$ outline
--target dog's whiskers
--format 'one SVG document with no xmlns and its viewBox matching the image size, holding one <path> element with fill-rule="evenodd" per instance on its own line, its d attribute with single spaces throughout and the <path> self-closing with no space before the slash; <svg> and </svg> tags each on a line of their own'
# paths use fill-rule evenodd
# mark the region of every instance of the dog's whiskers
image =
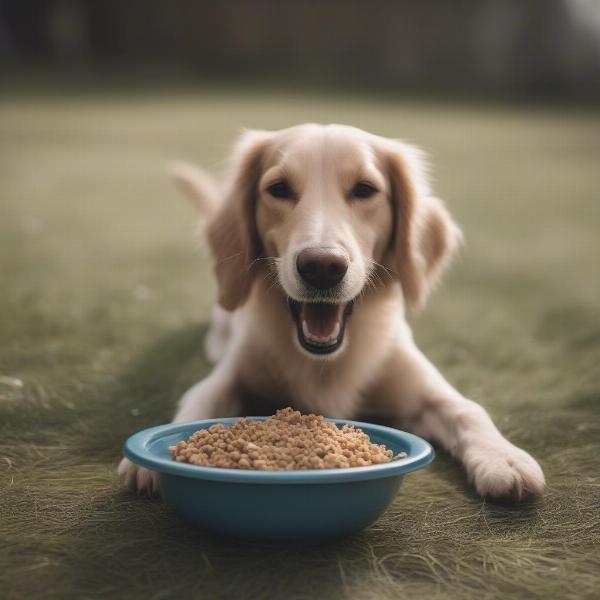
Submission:
<svg viewBox="0 0 600 600">
<path fill-rule="evenodd" d="M 269 284 L 267 287 L 267 292 L 275 288 L 280 285 L 278 274 L 277 266 L 280 259 L 273 257 L 269 257 L 265 258 L 262 258 L 262 260 L 268 260 L 269 262 L 268 268 L 264 278 Z"/>
<path fill-rule="evenodd" d="M 393 278 L 392 274 L 398 276 L 398 273 L 392 269 L 380 263 L 369 257 L 367 257 L 367 261 L 373 266 L 379 267 L 390 279 L 394 279 Z"/>
<path fill-rule="evenodd" d="M 271 290 L 281 286 L 280 285 L 279 282 L 277 278 L 274 278 L 270 284 L 267 288 L 267 292 L 271 291 Z"/>
<path fill-rule="evenodd" d="M 383 281 L 379 276 L 376 270 L 371 268 L 367 271 L 365 286 L 366 288 L 370 288 L 374 290 L 377 288 L 377 283 L 383 285 Z"/>
<path fill-rule="evenodd" d="M 259 261 L 263 260 L 268 262 L 269 263 L 269 267 L 270 269 L 277 266 L 278 263 L 281 259 L 278 257 L 256 257 L 248 266 L 246 271 L 250 271 L 255 264 Z"/>
</svg>

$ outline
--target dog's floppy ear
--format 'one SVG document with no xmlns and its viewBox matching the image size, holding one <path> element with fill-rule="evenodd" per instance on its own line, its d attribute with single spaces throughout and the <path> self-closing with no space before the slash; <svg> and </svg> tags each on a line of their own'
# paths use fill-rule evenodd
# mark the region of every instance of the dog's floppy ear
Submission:
<svg viewBox="0 0 600 600">
<path fill-rule="evenodd" d="M 389 173 L 392 203 L 394 214 L 394 230 L 389 260 L 394 271 L 398 274 L 408 307 L 417 310 L 423 307 L 430 292 L 462 241 L 462 233 L 451 217 L 442 201 L 432 196 L 427 177 L 425 156 L 422 151 L 410 145 L 395 141 L 386 143 L 385 159 Z"/>
<path fill-rule="evenodd" d="M 261 252 L 255 222 L 255 204 L 263 154 L 271 134 L 264 131 L 247 130 L 241 136 L 234 150 L 231 176 L 223 203 L 207 226 L 207 236 L 212 252 L 214 261 L 213 265 L 218 285 L 218 300 L 220 305 L 227 310 L 234 310 L 245 302 L 250 291 L 252 280 L 251 265 Z"/>
</svg>

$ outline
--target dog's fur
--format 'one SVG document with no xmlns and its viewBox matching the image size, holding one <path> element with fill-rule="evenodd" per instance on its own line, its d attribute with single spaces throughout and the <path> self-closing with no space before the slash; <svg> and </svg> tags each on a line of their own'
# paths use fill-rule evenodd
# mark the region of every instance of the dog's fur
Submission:
<svg viewBox="0 0 600 600">
<path fill-rule="evenodd" d="M 468 477 L 480 495 L 518 499 L 543 492 L 545 478 L 538 464 L 529 454 L 508 442 L 499 432 L 484 409 L 455 390 L 416 347 L 404 311 L 421 307 L 461 242 L 462 235 L 443 204 L 430 191 L 423 153 L 414 147 L 345 126 L 307 124 L 276 132 L 246 131 L 238 142 L 229 179 L 220 193 L 204 174 L 189 165 L 177 165 L 173 172 L 184 189 L 194 195 L 207 218 L 207 233 L 218 283 L 218 303 L 206 342 L 208 357 L 217 364 L 212 372 L 183 395 L 174 421 L 185 421 L 244 414 L 249 399 L 260 402 L 268 413 L 286 405 L 340 419 L 361 416 L 381 420 L 423 436 L 447 450 L 463 464 Z M 324 302 L 354 305 L 340 347 L 329 354 L 315 354 L 304 348 L 288 306 L 288 298 L 301 302 Z M 333 249 L 348 258 L 349 270 L 332 294 L 308 288 L 298 274 L 295 258 L 308 247 Z M 118 470 L 126 485 L 143 492 L 158 491 L 157 475 L 124 459 Z M 284 180 L 293 192 L 289 198 L 276 198 L 268 192 L 271 183 Z M 362 199 L 351 196 L 354 184 L 367 181 L 376 191 L 371 197 Z"/>
</svg>

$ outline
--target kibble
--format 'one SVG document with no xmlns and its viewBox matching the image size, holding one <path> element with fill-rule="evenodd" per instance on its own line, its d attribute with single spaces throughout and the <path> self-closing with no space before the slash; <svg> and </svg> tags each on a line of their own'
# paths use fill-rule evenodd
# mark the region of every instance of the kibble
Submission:
<svg viewBox="0 0 600 600">
<path fill-rule="evenodd" d="M 202 466 L 252 470 L 292 470 L 344 468 L 381 464 L 391 461 L 394 453 L 383 445 L 371 443 L 369 436 L 359 428 L 346 424 L 340 428 L 323 417 L 312 414 L 304 415 L 288 407 L 280 410 L 264 421 L 242 418 L 229 427 L 219 423 L 193 433 L 187 441 L 181 441 L 169 449 L 174 460 Z"/>
</svg>

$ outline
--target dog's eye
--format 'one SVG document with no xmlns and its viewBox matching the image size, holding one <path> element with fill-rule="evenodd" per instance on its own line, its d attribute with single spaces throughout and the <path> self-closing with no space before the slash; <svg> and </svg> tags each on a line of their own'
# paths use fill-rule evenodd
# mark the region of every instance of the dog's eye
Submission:
<svg viewBox="0 0 600 600">
<path fill-rule="evenodd" d="M 364 199 L 371 197 L 378 192 L 374 187 L 367 183 L 363 182 L 359 182 L 352 188 L 351 192 L 351 196 L 355 198 Z"/>
<path fill-rule="evenodd" d="M 285 181 L 280 181 L 275 183 L 274 183 L 267 188 L 268 193 L 272 196 L 276 198 L 283 199 L 289 199 L 293 198 L 293 191 Z"/>
</svg>

